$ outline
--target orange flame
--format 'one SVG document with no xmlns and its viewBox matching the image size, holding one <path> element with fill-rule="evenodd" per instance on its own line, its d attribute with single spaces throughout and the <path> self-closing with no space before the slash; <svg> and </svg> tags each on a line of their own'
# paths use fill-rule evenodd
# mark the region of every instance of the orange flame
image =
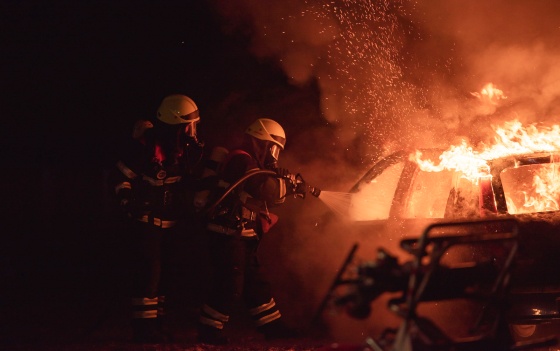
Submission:
<svg viewBox="0 0 560 351">
<path fill-rule="evenodd" d="M 541 167 L 534 175 L 532 182 L 532 187 L 527 191 L 519 191 L 523 197 L 520 203 L 523 205 L 518 206 L 514 200 L 514 194 L 510 197 L 506 197 L 508 209 L 510 213 L 528 213 L 548 211 L 558 211 L 560 208 L 558 201 L 560 193 L 560 182 L 558 182 L 558 165 L 554 164 Z"/>
<path fill-rule="evenodd" d="M 464 177 L 476 182 L 479 177 L 488 175 L 489 168 L 487 161 L 501 157 L 531 153 L 536 152 L 554 152 L 560 150 L 560 125 L 555 125 L 551 127 L 543 127 L 539 129 L 536 125 L 531 125 L 524 127 L 521 122 L 515 120 L 505 123 L 503 127 L 492 126 L 496 134 L 493 141 L 493 144 L 480 150 L 474 150 L 464 139 L 461 144 L 457 146 L 451 146 L 448 150 L 443 152 L 439 157 L 440 162 L 437 166 L 430 160 L 422 160 L 422 153 L 418 150 L 411 156 L 411 160 L 416 161 L 422 170 L 426 171 L 437 172 L 445 169 L 462 172 Z"/>
<path fill-rule="evenodd" d="M 497 104 L 497 101 L 503 99 L 507 99 L 502 90 L 499 89 L 494 86 L 493 83 L 487 83 L 482 89 L 480 93 L 476 92 L 472 93 L 471 94 L 481 100 L 486 100 L 492 103 L 493 104 Z"/>
<path fill-rule="evenodd" d="M 422 154 L 419 150 L 410 155 L 410 159 L 418 164 L 420 169 L 424 171 L 435 172 L 449 170 L 457 172 L 461 178 L 465 178 L 476 184 L 483 180 L 488 181 L 491 177 L 488 161 L 502 157 L 535 153 L 550 153 L 560 151 L 560 125 L 554 125 L 550 127 L 538 127 L 534 125 L 523 126 L 521 122 L 513 120 L 500 127 L 492 126 L 495 136 L 492 143 L 488 146 L 484 145 L 477 150 L 470 146 L 463 140 L 460 145 L 452 146 L 440 155 L 438 165 L 430 160 L 422 159 Z M 533 169 L 526 175 L 512 171 L 509 176 L 512 182 L 516 182 L 517 186 L 512 186 L 510 198 L 506 199 L 509 213 L 527 213 L 547 211 L 556 211 L 560 209 L 560 183 L 558 179 L 560 168 L 557 157 L 553 157 L 551 163 L 539 164 L 539 168 Z M 532 179 L 520 179 L 528 176 Z M 517 172 L 522 172 L 521 166 Z"/>
</svg>

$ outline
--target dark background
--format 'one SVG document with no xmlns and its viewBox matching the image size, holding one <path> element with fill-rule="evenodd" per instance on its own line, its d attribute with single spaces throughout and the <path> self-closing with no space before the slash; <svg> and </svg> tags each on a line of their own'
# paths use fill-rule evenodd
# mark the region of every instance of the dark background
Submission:
<svg viewBox="0 0 560 351">
<path fill-rule="evenodd" d="M 0 345 L 22 342 L 77 342 L 95 340 L 124 340 L 127 330 L 127 238 L 122 232 L 106 178 L 115 161 L 114 152 L 137 118 L 152 118 L 163 96 L 181 92 L 194 98 L 201 112 L 200 136 L 209 145 L 226 142 L 224 136 L 241 132 L 253 119 L 265 116 L 279 120 L 289 137 L 281 160 L 293 172 L 302 169 L 307 180 L 325 190 L 347 191 L 379 155 L 403 147 L 455 146 L 462 135 L 474 144 L 495 135 L 490 127 L 518 117 L 524 124 L 548 121 L 557 125 L 560 89 L 558 83 L 558 3 L 547 0 L 523 1 L 345 1 L 186 0 L 182 1 L 71 1 L 5 0 L 0 2 L 0 144 L 1 160 L 0 275 Z M 310 312 L 296 309 L 291 306 L 313 306 L 323 295 L 350 246 L 352 237 L 337 233 L 329 238 L 303 235 L 296 224 L 288 221 L 289 235 L 264 242 L 267 261 L 273 263 L 274 281 L 286 284 L 277 299 L 289 321 L 308 322 Z M 205 278 L 196 236 L 185 235 L 177 248 L 181 258 L 177 266 L 177 295 L 183 303 L 175 317 L 189 329 Z M 311 210 L 326 211 L 321 200 L 310 198 L 290 206 L 292 213 L 280 213 L 279 227 L 295 212 L 313 225 Z M 491 81 L 509 97 L 498 104 L 472 96 Z M 391 4 L 386 13 L 379 9 Z M 315 301 L 304 300 L 313 294 Z"/>
<path fill-rule="evenodd" d="M 201 111 L 200 137 L 210 146 L 223 141 L 226 133 L 242 129 L 255 118 L 265 116 L 280 119 L 291 111 L 304 109 L 310 121 L 300 119 L 296 125 L 285 125 L 286 132 L 297 135 L 304 124 L 320 121 L 317 93 L 313 85 L 302 88 L 290 86 L 282 72 L 270 62 L 255 59 L 248 50 L 248 38 L 241 32 L 225 33 L 222 20 L 208 1 L 52 1 L 8 1 L 0 3 L 1 85 L 0 100 L 2 167 L 2 221 L 0 253 L 0 316 L 3 327 L 0 333 L 0 342 L 75 342 L 95 338 L 95 334 L 112 327 L 127 329 L 127 237 L 122 234 L 119 219 L 105 180 L 115 161 L 114 151 L 122 139 L 128 136 L 135 119 L 153 117 L 162 98 L 167 94 L 183 93 L 193 98 Z M 177 294 L 184 294 L 180 319 L 187 324 L 202 295 L 198 285 L 204 282 L 204 269 L 191 269 L 199 265 L 198 239 L 185 237 L 182 243 L 178 268 Z"/>
</svg>

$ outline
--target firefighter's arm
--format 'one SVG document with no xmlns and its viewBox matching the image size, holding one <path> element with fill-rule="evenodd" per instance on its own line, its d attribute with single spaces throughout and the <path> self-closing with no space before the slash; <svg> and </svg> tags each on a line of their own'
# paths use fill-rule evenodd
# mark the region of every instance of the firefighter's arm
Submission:
<svg viewBox="0 0 560 351">
<path fill-rule="evenodd" d="M 123 212 L 129 212 L 131 206 L 133 195 L 133 185 L 136 178 L 138 177 L 136 173 L 131 169 L 122 161 L 118 161 L 116 165 L 117 170 L 116 175 L 116 181 L 114 187 L 115 194 L 119 205 Z"/>
<path fill-rule="evenodd" d="M 284 181 L 285 186 L 286 190 L 285 192 L 285 196 L 290 195 L 294 195 L 294 197 L 299 197 L 304 198 L 308 190 L 307 184 L 303 179 L 300 174 L 296 174 L 290 173 L 287 169 L 283 168 L 279 168 L 276 170 L 281 181 Z"/>
<path fill-rule="evenodd" d="M 304 198 L 307 191 L 306 183 L 294 176 L 290 177 L 272 177 L 268 176 L 261 186 L 261 197 L 270 204 L 278 205 L 284 203 L 286 197 L 292 195 L 295 197 L 299 197 Z"/>
</svg>

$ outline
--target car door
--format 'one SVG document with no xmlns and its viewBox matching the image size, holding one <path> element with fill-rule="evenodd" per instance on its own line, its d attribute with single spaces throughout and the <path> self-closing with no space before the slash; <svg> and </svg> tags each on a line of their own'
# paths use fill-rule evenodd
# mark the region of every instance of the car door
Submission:
<svg viewBox="0 0 560 351">
<path fill-rule="evenodd" d="M 422 171 L 415 162 L 410 160 L 410 151 L 399 151 L 384 158 L 375 164 L 350 190 L 352 197 L 349 214 L 361 244 L 368 243 L 375 246 L 382 246 L 387 249 L 400 251 L 399 244 L 401 239 L 411 236 L 418 236 L 427 225 L 445 219 L 447 203 L 450 192 L 453 187 L 453 175 L 451 171 L 433 172 Z M 441 150 L 422 150 L 428 157 L 441 154 Z"/>
</svg>

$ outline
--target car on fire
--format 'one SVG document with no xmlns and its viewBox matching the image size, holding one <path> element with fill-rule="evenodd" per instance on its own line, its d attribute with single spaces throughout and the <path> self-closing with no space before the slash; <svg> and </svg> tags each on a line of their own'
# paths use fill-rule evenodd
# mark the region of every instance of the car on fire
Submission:
<svg viewBox="0 0 560 351">
<path fill-rule="evenodd" d="M 395 245 L 386 251 L 396 254 L 403 251 L 404 243 L 418 239 L 426 227 L 446 223 L 458 223 L 461 230 L 468 233 L 470 224 L 490 219 L 513 219 L 518 226 L 518 247 L 509 283 L 507 321 L 511 334 L 515 340 L 524 341 L 557 334 L 560 317 L 560 277 L 557 260 L 560 250 L 560 152 L 533 152 L 507 155 L 485 160 L 483 169 L 474 176 L 453 168 L 434 170 L 423 166 L 414 155 L 421 155 L 423 159 L 437 162 L 445 150 L 434 149 L 398 151 L 378 161 L 350 188 L 351 202 L 347 210 L 361 241 L 384 242 L 380 239 L 390 237 Z"/>
</svg>

